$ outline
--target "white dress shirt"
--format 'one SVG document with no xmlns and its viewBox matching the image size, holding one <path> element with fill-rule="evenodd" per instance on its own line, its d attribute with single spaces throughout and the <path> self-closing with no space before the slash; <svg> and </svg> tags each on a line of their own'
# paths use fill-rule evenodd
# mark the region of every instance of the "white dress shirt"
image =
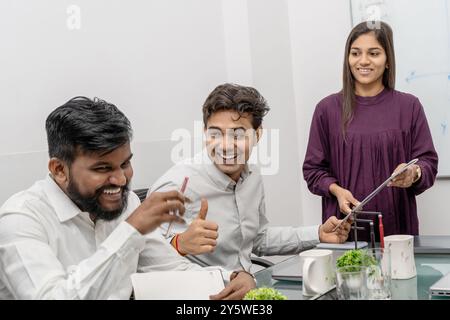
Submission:
<svg viewBox="0 0 450 320">
<path fill-rule="evenodd" d="M 144 236 L 124 220 L 141 204 L 135 193 L 129 192 L 127 208 L 118 219 L 111 221 L 100 220 L 94 224 L 87 213 L 80 210 L 59 187 L 49 175 L 46 179 L 37 182 L 29 189 L 12 196 L 0 209 L 0 299 L 129 299 L 132 291 L 130 275 L 137 272 L 172 270 L 201 269 L 198 265 L 192 263 L 178 255 L 157 231 Z M 224 278 L 229 279 L 230 272 L 224 272 Z"/>
<path fill-rule="evenodd" d="M 194 256 L 188 256 L 189 259 L 203 265 L 219 265 L 230 270 L 243 269 L 249 271 L 251 264 L 251 252 L 259 256 L 294 254 L 311 247 L 319 243 L 318 226 L 304 227 L 269 227 L 266 216 L 264 188 L 262 179 L 257 166 L 246 166 L 237 183 L 218 169 L 212 162 L 205 150 L 193 158 L 182 162 L 169 169 L 152 187 L 150 192 L 171 190 L 175 188 L 179 190 L 185 176 L 189 177 L 185 195 L 193 202 L 186 205 L 185 217 L 188 224 L 196 218 L 200 209 L 201 198 L 206 198 L 208 202 L 208 211 L 206 219 L 217 223 L 219 227 L 217 245 L 214 252 Z M 184 232 L 189 225 L 173 224 L 170 234 L 166 236 L 168 241 L 176 233 Z M 167 224 L 163 224 L 159 229 L 162 235 L 166 234 Z"/>
</svg>

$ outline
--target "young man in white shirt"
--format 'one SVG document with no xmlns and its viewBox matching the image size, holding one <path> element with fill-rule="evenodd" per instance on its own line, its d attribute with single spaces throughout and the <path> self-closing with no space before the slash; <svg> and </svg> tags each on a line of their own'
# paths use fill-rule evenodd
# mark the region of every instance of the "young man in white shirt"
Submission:
<svg viewBox="0 0 450 320">
<path fill-rule="evenodd" d="M 141 205 L 137 195 L 127 190 L 133 174 L 130 145 L 132 131 L 130 123 L 124 114 L 113 105 L 101 100 L 76 97 L 52 112 L 47 118 L 46 125 L 50 159 L 48 164 L 49 174 L 45 179 L 37 182 L 29 189 L 14 195 L 0 208 L 0 299 L 129 299 L 132 292 L 130 275 L 136 272 L 197 269 L 202 269 L 178 255 L 158 232 L 152 232 L 163 222 L 176 221 L 181 218 L 168 213 L 177 209 L 183 215 L 185 198 L 181 193 L 174 191 L 151 194 Z M 239 299 L 256 284 L 249 274 L 224 272 L 231 281 L 223 292 L 211 298 Z"/>
<path fill-rule="evenodd" d="M 337 230 L 332 232 L 339 221 L 336 217 L 329 218 L 322 226 L 302 227 L 269 227 L 265 209 L 265 197 L 262 178 L 257 166 L 247 164 L 251 151 L 261 136 L 263 118 L 269 109 L 265 100 L 256 89 L 232 84 L 225 84 L 217 87 L 210 93 L 203 106 L 203 117 L 206 140 L 206 149 L 192 159 L 180 163 L 168 170 L 151 188 L 150 192 L 179 189 L 184 177 L 190 177 L 185 194 L 192 202 L 186 205 L 185 217 L 188 223 L 184 224 L 174 223 L 167 233 L 169 223 L 163 224 L 160 230 L 181 255 L 188 255 L 191 260 L 203 265 L 217 265 L 233 269 L 250 270 L 252 253 L 260 256 L 294 254 L 314 246 L 320 242 L 343 242 L 347 239 L 350 225 L 344 222 Z"/>
</svg>

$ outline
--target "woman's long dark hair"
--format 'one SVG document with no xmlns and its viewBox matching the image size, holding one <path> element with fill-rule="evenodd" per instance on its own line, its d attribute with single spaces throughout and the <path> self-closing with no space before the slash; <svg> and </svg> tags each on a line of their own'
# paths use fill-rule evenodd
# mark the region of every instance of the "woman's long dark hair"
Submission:
<svg viewBox="0 0 450 320">
<path fill-rule="evenodd" d="M 345 140 L 345 137 L 347 128 L 353 117 L 355 102 L 355 81 L 349 65 L 349 56 L 352 45 L 356 40 L 361 35 L 373 32 L 377 40 L 383 48 L 385 50 L 387 58 L 386 63 L 388 67 L 384 72 L 382 82 L 384 86 L 389 89 L 394 89 L 396 72 L 395 57 L 393 39 L 393 33 L 391 28 L 387 23 L 375 21 L 377 22 L 363 22 L 354 27 L 349 35 L 346 43 L 343 70 L 343 86 L 342 93 L 343 97 L 342 114 L 342 131 Z"/>
</svg>

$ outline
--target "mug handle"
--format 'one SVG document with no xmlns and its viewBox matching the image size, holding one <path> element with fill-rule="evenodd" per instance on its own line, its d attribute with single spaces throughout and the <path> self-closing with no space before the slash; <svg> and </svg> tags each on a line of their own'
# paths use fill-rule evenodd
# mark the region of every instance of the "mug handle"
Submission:
<svg viewBox="0 0 450 320">
<path fill-rule="evenodd" d="M 319 290 L 313 286 L 310 282 L 311 277 L 311 271 L 316 259 L 306 258 L 303 265 L 303 280 L 305 288 L 307 291 L 315 293 L 319 293 Z"/>
</svg>

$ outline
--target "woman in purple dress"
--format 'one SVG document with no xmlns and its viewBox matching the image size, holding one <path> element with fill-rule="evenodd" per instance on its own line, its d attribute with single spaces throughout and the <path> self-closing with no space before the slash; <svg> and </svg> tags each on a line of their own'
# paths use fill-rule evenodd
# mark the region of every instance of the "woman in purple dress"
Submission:
<svg viewBox="0 0 450 320">
<path fill-rule="evenodd" d="M 364 207 L 364 211 L 378 211 L 382 213 L 385 235 L 398 234 L 419 234 L 419 226 L 415 196 L 421 193 L 433 185 L 437 172 L 438 159 L 422 105 L 415 96 L 394 90 L 395 82 L 395 60 L 392 30 L 386 23 L 381 22 L 378 29 L 365 22 L 358 25 L 351 31 L 346 43 L 343 77 L 343 88 L 341 92 L 326 97 L 317 105 L 312 121 L 308 145 L 303 167 L 304 177 L 311 192 L 322 197 L 322 218 L 324 222 L 328 217 L 346 214 L 394 172 L 416 157 L 419 160 L 376 196 Z M 368 240 L 368 225 L 360 224 L 367 229 L 358 233 L 359 239 Z M 374 220 L 376 227 L 378 222 L 375 216 L 359 214 L 358 218 L 370 219 Z"/>
</svg>

